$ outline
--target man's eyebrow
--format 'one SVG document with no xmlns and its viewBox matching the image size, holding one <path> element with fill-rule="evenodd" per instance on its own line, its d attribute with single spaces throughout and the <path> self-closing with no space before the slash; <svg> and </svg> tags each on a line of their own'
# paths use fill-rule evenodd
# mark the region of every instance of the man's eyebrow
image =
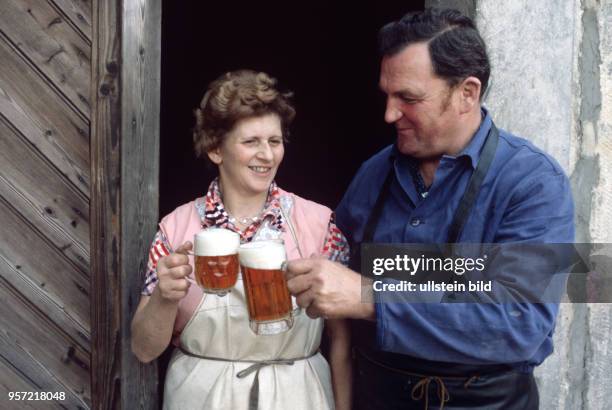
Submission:
<svg viewBox="0 0 612 410">
<path fill-rule="evenodd" d="M 425 96 L 421 93 L 418 93 L 405 89 L 401 90 L 397 90 L 390 94 L 394 96 L 401 97 L 415 99 L 421 99 Z"/>
<path fill-rule="evenodd" d="M 398 90 L 391 93 L 389 93 L 383 89 L 383 88 L 380 83 L 379 85 L 378 83 L 378 90 L 384 94 L 385 95 L 391 95 L 396 97 L 400 97 L 413 99 L 416 100 L 420 100 L 424 98 L 426 93 L 424 92 L 420 92 L 420 93 L 413 90 L 405 89 Z"/>
</svg>

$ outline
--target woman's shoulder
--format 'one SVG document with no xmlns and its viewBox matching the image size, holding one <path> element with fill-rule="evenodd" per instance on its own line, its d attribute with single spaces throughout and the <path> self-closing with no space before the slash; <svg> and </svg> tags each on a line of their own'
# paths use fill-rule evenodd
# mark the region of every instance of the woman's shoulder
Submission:
<svg viewBox="0 0 612 410">
<path fill-rule="evenodd" d="M 200 202 L 200 198 L 199 198 L 183 204 L 174 209 L 173 211 L 166 215 L 161 220 L 160 225 L 167 233 L 187 230 L 191 226 L 200 227 L 200 217 L 198 209 L 198 203 Z"/>
<path fill-rule="evenodd" d="M 196 205 L 202 198 L 198 198 L 178 206 L 172 211 L 164 216 L 161 221 L 166 220 L 173 218 L 179 218 L 187 216 L 191 216 L 195 211 L 197 214 L 197 210 Z"/>
<path fill-rule="evenodd" d="M 322 214 L 331 215 L 331 209 L 324 205 L 311 200 L 306 199 L 294 193 L 286 191 L 280 188 L 279 187 L 279 191 L 281 199 L 281 206 L 284 206 L 283 201 L 287 200 L 282 198 L 288 198 L 293 203 L 291 204 L 296 210 L 298 209 L 304 212 L 314 212 Z"/>
</svg>

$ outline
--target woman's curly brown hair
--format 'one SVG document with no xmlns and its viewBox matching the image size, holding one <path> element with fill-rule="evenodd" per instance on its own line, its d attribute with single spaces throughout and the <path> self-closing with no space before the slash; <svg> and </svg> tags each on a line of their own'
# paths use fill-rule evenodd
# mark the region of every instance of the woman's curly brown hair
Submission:
<svg viewBox="0 0 612 410">
<path fill-rule="evenodd" d="M 274 113 L 279 116 L 284 139 L 288 137 L 289 133 L 288 129 L 295 116 L 295 110 L 290 101 L 292 95 L 290 92 L 282 93 L 275 87 L 277 81 L 266 73 L 249 70 L 239 70 L 225 73 L 210 84 L 198 108 L 194 110 L 196 122 L 193 131 L 194 148 L 197 156 L 207 158 L 206 154 L 220 146 L 224 137 L 234 126 L 241 119 Z"/>
</svg>

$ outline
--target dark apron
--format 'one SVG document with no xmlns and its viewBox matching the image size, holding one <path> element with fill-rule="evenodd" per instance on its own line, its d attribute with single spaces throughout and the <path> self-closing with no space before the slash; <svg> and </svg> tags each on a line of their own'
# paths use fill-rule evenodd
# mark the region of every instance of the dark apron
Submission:
<svg viewBox="0 0 612 410">
<path fill-rule="evenodd" d="M 376 327 L 375 323 L 364 321 L 354 321 L 352 325 L 356 360 L 354 398 L 355 409 L 364 410 L 422 409 L 427 407 L 442 408 L 449 410 L 470 409 L 538 409 L 538 393 L 532 374 L 517 373 L 506 365 L 471 366 L 452 363 L 433 362 L 404 355 L 380 351 L 375 348 Z M 492 124 L 483 147 L 478 164 L 469 180 L 468 185 L 453 218 L 447 240 L 448 244 L 456 244 L 473 207 L 483 181 L 494 157 L 499 138 L 497 127 Z M 394 178 L 393 163 L 390 169 L 364 229 L 362 243 L 372 242 L 384 205 L 388 198 L 391 184 Z M 360 244 L 353 244 L 354 251 L 351 258 L 351 267 L 360 273 Z"/>
</svg>

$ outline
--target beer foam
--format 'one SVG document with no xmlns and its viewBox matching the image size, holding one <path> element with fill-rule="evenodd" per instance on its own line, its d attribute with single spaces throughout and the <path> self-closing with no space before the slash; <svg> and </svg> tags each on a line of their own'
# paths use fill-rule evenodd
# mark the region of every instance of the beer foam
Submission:
<svg viewBox="0 0 612 410">
<path fill-rule="evenodd" d="M 208 228 L 197 233 L 194 238 L 194 254 L 200 256 L 222 256 L 236 254 L 239 246 L 240 246 L 240 236 L 235 232 L 222 228 Z"/>
<path fill-rule="evenodd" d="M 286 259 L 286 254 L 284 244 L 279 241 L 253 241 L 253 242 L 242 244 L 239 249 L 239 254 L 240 264 L 243 266 L 255 269 L 263 269 L 276 270 L 280 269 L 282 264 Z"/>
</svg>

